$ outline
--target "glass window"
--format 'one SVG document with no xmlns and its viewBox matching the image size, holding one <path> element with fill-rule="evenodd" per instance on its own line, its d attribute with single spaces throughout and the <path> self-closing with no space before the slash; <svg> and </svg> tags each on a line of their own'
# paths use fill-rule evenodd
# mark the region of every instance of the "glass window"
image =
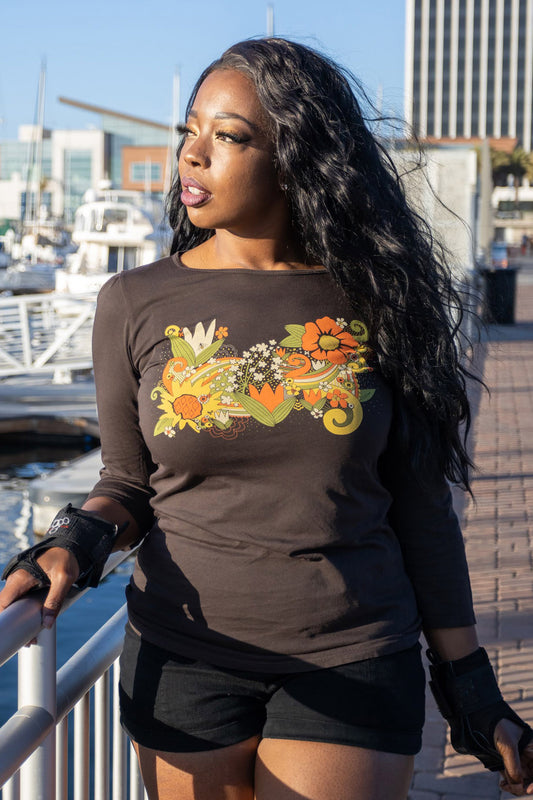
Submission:
<svg viewBox="0 0 533 800">
<path fill-rule="evenodd" d="M 38 153 L 37 142 L 4 141 L 0 142 L 0 180 L 10 180 L 15 172 L 24 180 L 32 179 L 37 180 L 39 168 L 37 163 Z M 48 138 L 42 141 L 41 158 L 41 177 L 51 178 L 51 142 Z"/>
<path fill-rule="evenodd" d="M 74 213 L 77 207 L 81 204 L 85 191 L 91 187 L 92 183 L 92 154 L 90 150 L 64 150 L 64 198 L 65 208 L 64 212 L 66 221 L 71 222 L 74 217 Z"/>
<path fill-rule="evenodd" d="M 132 162 L 130 165 L 130 182 L 143 183 L 147 180 L 151 182 L 157 182 L 161 181 L 161 164 L 146 161 L 142 162 Z"/>
</svg>

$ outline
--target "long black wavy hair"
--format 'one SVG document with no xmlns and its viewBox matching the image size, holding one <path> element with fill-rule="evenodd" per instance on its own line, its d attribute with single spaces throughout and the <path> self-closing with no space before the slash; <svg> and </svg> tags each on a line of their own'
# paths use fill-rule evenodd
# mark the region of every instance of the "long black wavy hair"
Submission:
<svg viewBox="0 0 533 800">
<path fill-rule="evenodd" d="M 213 70 L 236 69 L 251 79 L 270 124 L 276 169 L 286 190 L 295 235 L 309 262 L 324 265 L 365 320 L 382 374 L 392 387 L 396 401 L 395 431 L 402 449 L 422 482 L 435 462 L 448 478 L 470 490 L 469 469 L 472 465 L 465 444 L 471 416 L 465 383 L 470 374 L 464 366 L 461 339 L 458 333 L 463 314 L 461 299 L 454 286 L 444 249 L 436 242 L 427 223 L 407 203 L 398 171 L 382 143 L 372 132 L 353 89 L 372 108 L 358 80 L 328 58 L 307 46 L 280 38 L 262 38 L 236 43 L 202 73 L 194 88 L 187 107 L 187 117 L 201 84 Z M 177 175 L 167 199 L 169 221 L 174 233 L 171 252 L 184 252 L 212 237 L 214 232 L 192 226 L 180 198 L 182 187 Z"/>
</svg>

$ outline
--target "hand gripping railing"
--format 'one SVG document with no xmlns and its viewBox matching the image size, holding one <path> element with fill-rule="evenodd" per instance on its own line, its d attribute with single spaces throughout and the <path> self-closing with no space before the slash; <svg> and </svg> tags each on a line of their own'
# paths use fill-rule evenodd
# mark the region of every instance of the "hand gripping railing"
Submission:
<svg viewBox="0 0 533 800">
<path fill-rule="evenodd" d="M 68 792 L 69 778 L 73 786 L 73 800 L 137 800 L 145 796 L 133 751 L 120 727 L 118 712 L 118 657 L 122 648 L 126 611 L 125 605 L 56 672 L 56 626 L 49 630 L 41 628 L 41 607 L 44 590 L 17 601 L 0 614 L 0 667 L 18 651 L 18 710 L 0 729 L 0 784 L 3 800 L 71 800 Z M 94 686 L 93 763 L 93 791 L 90 796 L 90 691 Z M 68 715 L 74 711 L 74 757 L 72 766 L 68 764 Z M 104 571 L 105 576 L 129 556 L 130 552 L 119 552 L 109 558 Z M 61 613 L 78 600 L 84 592 L 74 592 L 65 602 Z M 24 646 L 36 636 L 37 642 L 29 647 Z"/>
</svg>

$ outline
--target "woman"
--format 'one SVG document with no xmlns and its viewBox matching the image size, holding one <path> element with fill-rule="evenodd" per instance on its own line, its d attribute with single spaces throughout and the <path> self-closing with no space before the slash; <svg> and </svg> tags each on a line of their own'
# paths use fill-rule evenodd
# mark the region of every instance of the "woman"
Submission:
<svg viewBox="0 0 533 800">
<path fill-rule="evenodd" d="M 422 628 L 431 648 L 433 682 L 457 743 L 503 773 L 504 784 L 518 795 L 532 776 L 531 730 L 500 699 L 484 652 L 478 648 L 462 538 L 452 509 L 446 477 L 468 486 L 469 460 L 457 429 L 469 416 L 462 366 L 449 310 L 458 304 L 444 260 L 438 257 L 428 229 L 406 205 L 394 168 L 368 130 L 349 83 L 339 68 L 311 49 L 279 38 L 237 43 L 203 73 L 192 94 L 179 151 L 179 175 L 170 193 L 170 220 L 175 232 L 171 257 L 112 279 L 101 290 L 94 332 L 94 361 L 105 469 L 81 512 L 67 508 L 53 528 L 54 539 L 9 567 L 3 606 L 39 581 L 52 584 L 43 612 L 44 624 L 51 624 L 70 584 L 96 583 L 105 552 L 143 540 L 128 592 L 129 620 L 121 666 L 122 722 L 134 741 L 150 799 L 257 800 L 400 800 L 407 795 L 423 723 L 424 683 L 418 640 Z M 466 678 L 483 699 L 475 705 L 458 700 Z"/>
</svg>

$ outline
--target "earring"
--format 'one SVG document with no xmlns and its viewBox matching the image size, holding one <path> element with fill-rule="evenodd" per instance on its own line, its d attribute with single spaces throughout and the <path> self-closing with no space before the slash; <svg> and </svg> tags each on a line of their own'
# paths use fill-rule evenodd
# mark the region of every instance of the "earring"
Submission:
<svg viewBox="0 0 533 800">
<path fill-rule="evenodd" d="M 285 183 L 282 183 L 280 186 L 281 190 L 283 191 L 287 191 L 288 187 L 289 186 Z"/>
</svg>

